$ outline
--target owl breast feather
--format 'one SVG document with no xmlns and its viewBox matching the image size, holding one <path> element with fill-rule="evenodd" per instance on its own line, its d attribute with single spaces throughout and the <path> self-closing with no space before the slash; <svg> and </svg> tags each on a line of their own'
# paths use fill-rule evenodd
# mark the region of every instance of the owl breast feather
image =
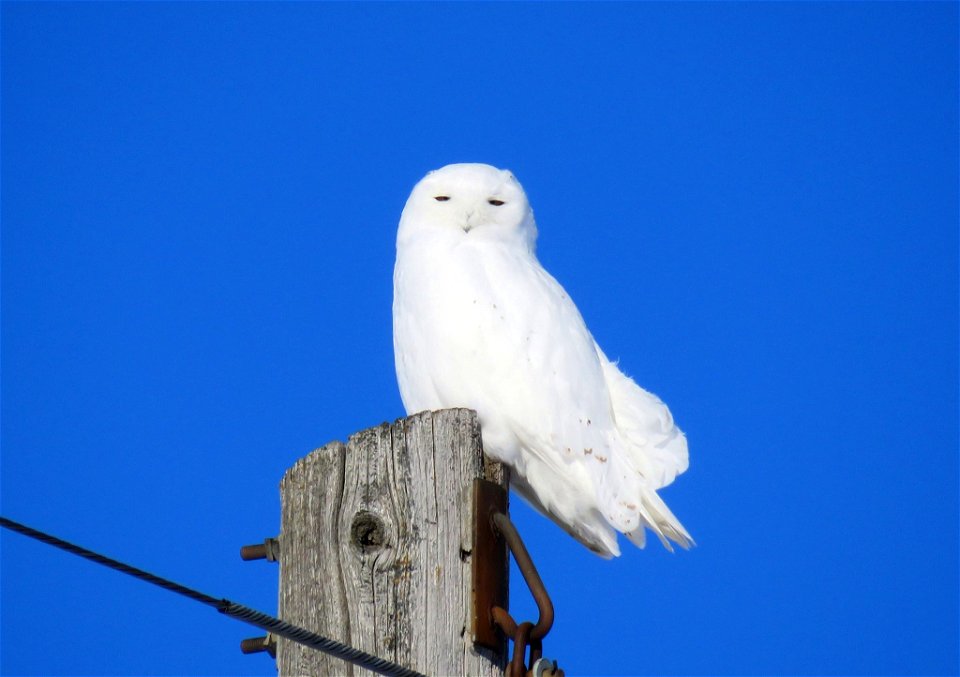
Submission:
<svg viewBox="0 0 960 677">
<path fill-rule="evenodd" d="M 438 251 L 437 247 L 408 247 L 398 254 L 394 316 L 397 366 L 403 400 L 408 411 L 464 406 L 479 411 L 487 451 L 509 462 L 518 452 L 517 447 L 548 447 L 560 457 L 566 448 L 577 453 L 603 444 L 602 431 L 610 425 L 609 398 L 594 343 L 573 303 L 562 288 L 528 252 L 486 242 L 474 246 L 463 244 Z"/>
</svg>

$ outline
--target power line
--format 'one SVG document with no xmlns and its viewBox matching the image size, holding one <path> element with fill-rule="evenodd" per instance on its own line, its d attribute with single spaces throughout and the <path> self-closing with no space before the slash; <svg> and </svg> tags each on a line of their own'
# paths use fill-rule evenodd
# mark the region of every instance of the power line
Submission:
<svg viewBox="0 0 960 677">
<path fill-rule="evenodd" d="M 0 526 L 16 532 L 114 570 L 121 572 L 216 609 L 221 613 L 279 636 L 341 659 L 362 668 L 391 677 L 426 677 L 421 673 L 289 623 L 277 618 L 223 598 L 219 599 L 196 590 L 100 554 L 4 517 L 0 516 Z"/>
</svg>

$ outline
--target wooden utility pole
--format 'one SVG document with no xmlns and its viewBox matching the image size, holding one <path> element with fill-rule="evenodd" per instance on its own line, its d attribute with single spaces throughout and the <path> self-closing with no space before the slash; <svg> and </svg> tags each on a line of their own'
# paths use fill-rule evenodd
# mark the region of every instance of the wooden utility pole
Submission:
<svg viewBox="0 0 960 677">
<path fill-rule="evenodd" d="M 496 651 L 473 647 L 471 619 L 472 512 L 471 489 L 474 478 L 485 478 L 506 487 L 508 479 L 502 465 L 483 462 L 479 425 L 473 411 L 456 409 L 419 414 L 357 433 L 345 444 L 335 441 L 307 455 L 287 471 L 281 483 L 280 585 L 279 614 L 284 620 L 429 675 L 501 676 L 505 665 L 505 643 Z M 280 676 L 368 675 L 367 671 L 281 638 L 277 645 L 277 665 Z"/>
</svg>

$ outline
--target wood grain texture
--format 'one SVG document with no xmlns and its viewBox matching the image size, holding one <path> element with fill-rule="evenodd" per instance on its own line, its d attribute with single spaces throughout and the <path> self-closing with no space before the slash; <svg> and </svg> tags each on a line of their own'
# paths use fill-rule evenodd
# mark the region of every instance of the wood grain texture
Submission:
<svg viewBox="0 0 960 677">
<path fill-rule="evenodd" d="M 471 485 L 474 478 L 485 477 L 506 486 L 509 477 L 502 465 L 484 461 L 476 414 L 469 410 L 453 409 L 419 414 L 354 434 L 346 445 L 336 441 L 309 454 L 288 470 L 281 483 L 280 587 L 279 616 L 285 620 L 430 675 L 503 675 L 505 645 L 497 653 L 474 648 L 470 634 L 472 535 Z M 278 641 L 277 664 L 280 675 L 366 675 L 372 673 L 282 639 Z"/>
</svg>

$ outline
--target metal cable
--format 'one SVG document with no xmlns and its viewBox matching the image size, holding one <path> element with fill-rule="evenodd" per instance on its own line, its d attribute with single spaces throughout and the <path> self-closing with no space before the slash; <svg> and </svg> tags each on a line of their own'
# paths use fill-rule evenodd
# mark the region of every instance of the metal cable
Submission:
<svg viewBox="0 0 960 677">
<path fill-rule="evenodd" d="M 263 613 L 236 603 L 230 603 L 226 608 L 220 609 L 222 613 L 303 645 L 337 657 L 360 667 L 385 675 L 396 677 L 426 677 L 419 672 L 322 636 Z"/>
<path fill-rule="evenodd" d="M 84 548 L 4 517 L 0 516 L 0 526 L 112 569 L 129 575 L 211 607 L 226 615 L 313 649 L 326 653 L 365 669 L 390 677 L 426 677 L 416 671 L 289 623 L 277 618 L 223 598 L 217 598 Z"/>
<path fill-rule="evenodd" d="M 0 516 L 0 526 L 4 527 L 86 559 L 145 581 L 170 591 L 187 597 L 203 604 L 217 608 L 228 601 L 215 598 L 200 592 L 105 556 L 24 525 Z"/>
</svg>

